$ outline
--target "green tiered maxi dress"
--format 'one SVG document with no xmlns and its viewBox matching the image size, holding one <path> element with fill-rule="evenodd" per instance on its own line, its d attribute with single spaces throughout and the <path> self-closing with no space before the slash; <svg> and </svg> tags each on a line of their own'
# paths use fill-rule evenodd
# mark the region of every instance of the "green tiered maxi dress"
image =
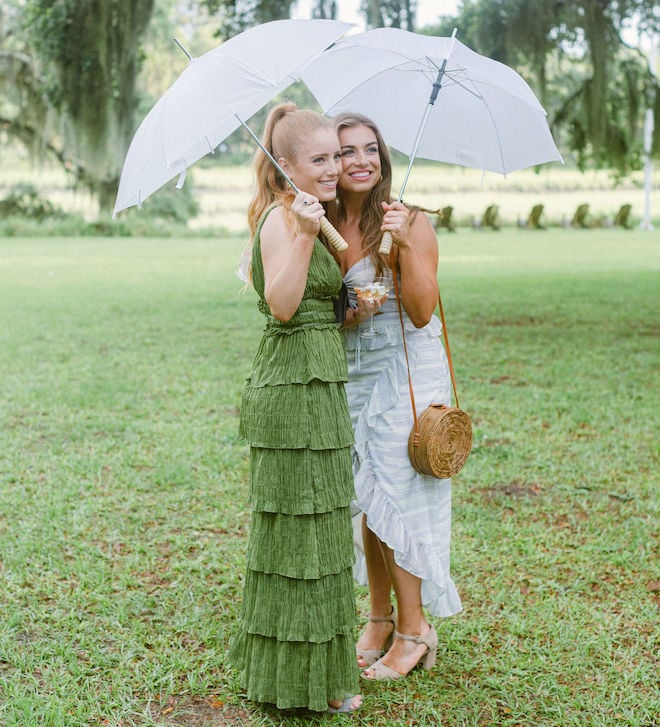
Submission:
<svg viewBox="0 0 660 727">
<path fill-rule="evenodd" d="M 352 572 L 354 561 L 350 507 L 354 494 L 351 460 L 352 430 L 344 387 L 347 376 L 346 357 L 333 309 L 342 281 L 337 263 L 319 240 L 315 241 L 303 299 L 295 315 L 285 324 L 273 317 L 264 299 L 264 278 L 259 236 L 263 219 L 256 234 L 252 252 L 252 279 L 267 322 L 243 396 L 239 434 L 250 444 L 251 477 L 249 491 L 252 515 L 240 625 L 229 652 L 232 663 L 241 673 L 241 682 L 249 699 L 273 704 L 280 708 L 303 708 L 325 712 L 328 701 L 342 700 L 358 691 L 353 630 L 357 619 Z"/>
</svg>

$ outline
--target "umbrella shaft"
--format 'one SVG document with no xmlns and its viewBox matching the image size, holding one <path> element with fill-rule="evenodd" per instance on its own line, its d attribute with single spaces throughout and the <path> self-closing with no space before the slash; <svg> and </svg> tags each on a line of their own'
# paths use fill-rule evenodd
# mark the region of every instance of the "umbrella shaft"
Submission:
<svg viewBox="0 0 660 727">
<path fill-rule="evenodd" d="M 402 201 L 404 193 L 420 143 L 421 143 L 421 139 L 425 129 L 428 117 L 431 111 L 432 103 L 429 103 L 426 108 L 424 115 L 420 124 L 410 157 L 408 167 L 400 189 L 398 200 L 400 202 Z"/>
<path fill-rule="evenodd" d="M 248 125 L 235 113 L 235 117 L 248 132 L 260 148 L 272 163 L 278 170 L 286 181 L 296 193 L 299 193 L 300 191 L 271 154 L 264 146 Z"/>
<path fill-rule="evenodd" d="M 451 43 L 449 51 L 446 57 L 444 58 L 435 81 L 433 84 L 431 94 L 414 143 L 405 177 L 401 186 L 398 201 L 401 202 L 412 168 L 426 125 L 431 109 L 435 102 L 442 85 L 441 82 L 446 70 L 448 60 L 453 50 L 457 29 L 454 27 L 451 37 Z"/>
<path fill-rule="evenodd" d="M 441 80 L 444 75 L 447 63 L 447 59 L 445 58 L 439 71 L 436 79 L 433 85 L 431 96 L 429 102 L 430 106 L 434 104 L 440 90 L 441 86 Z"/>
<path fill-rule="evenodd" d="M 445 58 L 438 72 L 437 78 L 433 84 L 432 91 L 424 115 L 420 124 L 410 157 L 408 166 L 399 194 L 398 201 L 401 202 L 412 168 L 426 125 L 431 109 L 436 100 L 441 87 L 441 82 L 446 70 L 447 58 Z"/>
<path fill-rule="evenodd" d="M 193 59 L 191 55 L 188 51 L 180 42 L 175 36 L 173 39 L 174 41 L 186 56 L 188 57 L 189 61 L 192 61 Z"/>
</svg>

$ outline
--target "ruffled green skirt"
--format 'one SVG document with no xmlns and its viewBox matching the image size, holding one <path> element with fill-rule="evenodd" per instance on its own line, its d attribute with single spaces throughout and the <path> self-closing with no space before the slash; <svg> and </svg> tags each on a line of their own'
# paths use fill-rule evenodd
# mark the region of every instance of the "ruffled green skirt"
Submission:
<svg viewBox="0 0 660 727">
<path fill-rule="evenodd" d="M 242 402 L 240 434 L 250 443 L 250 497 L 252 516 L 240 626 L 230 648 L 230 661 L 240 671 L 241 681 L 249 699 L 283 708 L 303 708 L 325 712 L 328 703 L 358 692 L 354 644 L 356 613 L 352 568 L 354 560 L 350 506 L 354 493 L 351 460 L 352 431 L 344 389 L 345 361 L 340 339 L 328 328 L 297 336 L 285 335 L 264 339 L 257 354 L 254 374 L 245 389 Z M 322 357 L 310 367 L 310 357 L 273 351 L 274 347 L 295 348 L 309 344 L 309 338 L 320 339 Z M 293 364 L 298 361 L 305 362 L 306 372 Z"/>
</svg>

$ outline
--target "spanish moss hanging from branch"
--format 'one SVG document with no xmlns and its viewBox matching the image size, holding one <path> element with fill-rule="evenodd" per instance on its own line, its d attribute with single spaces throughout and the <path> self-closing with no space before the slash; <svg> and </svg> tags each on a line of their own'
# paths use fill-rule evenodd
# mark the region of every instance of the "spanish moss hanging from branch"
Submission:
<svg viewBox="0 0 660 727">
<path fill-rule="evenodd" d="M 134 130 L 133 114 L 136 103 L 135 81 L 139 68 L 139 42 L 153 11 L 154 0 L 26 0 L 26 24 L 33 40 L 33 52 L 38 56 L 46 84 L 46 94 L 50 105 L 57 111 L 63 155 L 74 169 L 78 180 L 97 195 L 103 209 L 111 206 L 122 161 Z"/>
</svg>

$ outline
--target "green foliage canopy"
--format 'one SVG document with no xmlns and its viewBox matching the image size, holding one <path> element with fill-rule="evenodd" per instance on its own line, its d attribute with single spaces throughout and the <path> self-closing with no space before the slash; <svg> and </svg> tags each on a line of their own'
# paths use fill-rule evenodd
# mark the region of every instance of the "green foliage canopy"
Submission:
<svg viewBox="0 0 660 727">
<path fill-rule="evenodd" d="M 24 141 L 37 157 L 49 149 L 73 174 L 76 180 L 97 195 L 104 209 L 113 204 L 120 167 L 135 127 L 135 112 L 138 102 L 137 78 L 142 64 L 147 28 L 163 25 L 162 32 L 169 35 L 170 14 L 180 13 L 182 5 L 175 0 L 5 0 L 0 9 L 0 119 L 4 133 Z M 447 18 L 423 32 L 445 35 L 458 26 L 460 39 L 479 52 L 513 66 L 527 78 L 548 111 L 550 124 L 562 150 L 570 149 L 581 169 L 590 166 L 612 168 L 621 176 L 641 166 L 643 114 L 646 108 L 655 108 L 654 156 L 660 155 L 660 93 L 643 54 L 625 43 L 621 32 L 634 20 L 640 29 L 659 31 L 660 21 L 654 0 L 463 0 L 457 18 Z M 289 17 L 294 0 L 189 0 L 185 7 L 191 17 L 207 17 L 221 39 L 227 38 L 257 23 Z M 415 28 L 416 0 L 362 0 L 361 9 L 368 26 Z M 331 18 L 338 14 L 337 0 L 312 0 L 312 17 Z M 150 45 L 151 74 L 162 81 L 163 60 Z M 150 88 L 151 98 L 157 98 L 164 88 Z"/>
<path fill-rule="evenodd" d="M 623 31 L 635 21 L 640 31 L 659 32 L 660 20 L 654 0 L 463 0 L 457 18 L 445 18 L 430 32 L 448 35 L 453 27 L 459 27 L 459 38 L 477 51 L 512 66 L 528 78 L 549 114 L 549 120 L 556 137 L 573 152 L 579 167 L 612 168 L 620 177 L 641 166 L 643 114 L 646 107 L 656 108 L 656 129 L 654 149 L 657 155 L 660 124 L 657 99 L 658 80 L 650 73 L 645 55 L 622 40 Z"/>
<path fill-rule="evenodd" d="M 13 29 L 21 40 L 20 53 L 15 52 L 3 67 L 2 82 L 22 88 L 13 109 L 14 115 L 7 127 L 10 132 L 24 139 L 41 139 L 43 145 L 55 152 L 63 163 L 73 171 L 77 180 L 98 196 L 102 208 L 110 208 L 116 191 L 119 170 L 133 131 L 133 113 L 136 103 L 136 80 L 140 65 L 140 39 L 148 25 L 155 0 L 26 0 L 14 5 Z M 44 123 L 44 116 L 50 116 L 51 124 Z"/>
</svg>

